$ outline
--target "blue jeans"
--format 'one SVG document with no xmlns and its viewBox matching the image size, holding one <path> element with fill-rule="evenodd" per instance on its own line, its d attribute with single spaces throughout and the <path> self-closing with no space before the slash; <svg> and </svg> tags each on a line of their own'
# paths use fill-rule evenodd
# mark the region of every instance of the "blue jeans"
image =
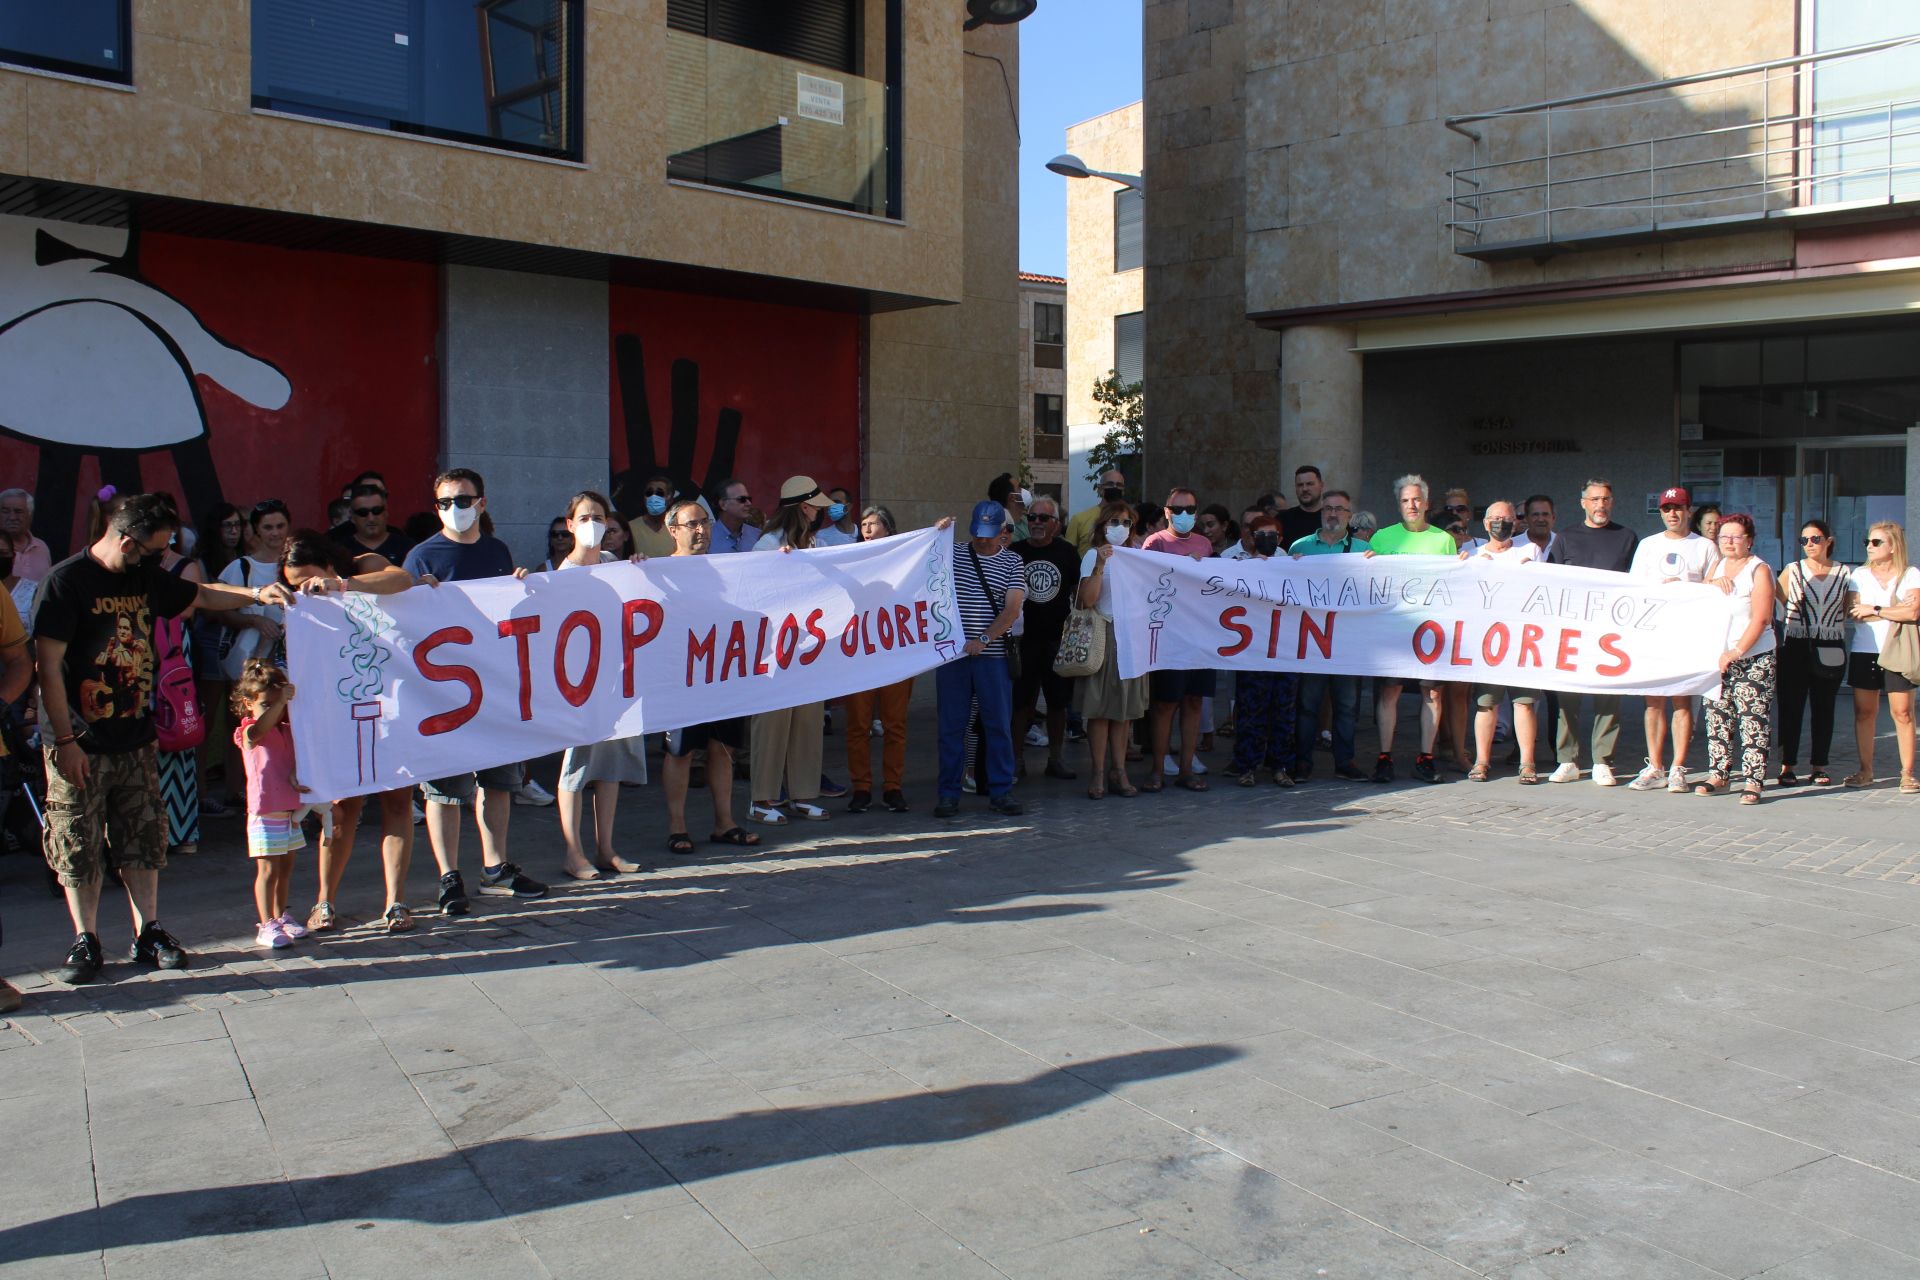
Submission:
<svg viewBox="0 0 1920 1280">
<path fill-rule="evenodd" d="M 1299 762 L 1310 762 L 1317 743 L 1320 709 L 1330 688 L 1334 704 L 1331 731 L 1335 766 L 1353 765 L 1360 693 L 1360 676 L 1302 674 L 1300 678 L 1296 732 L 1297 753 Z"/>
<path fill-rule="evenodd" d="M 1005 658 L 999 654 L 957 658 L 935 669 L 938 717 L 939 799 L 957 799 L 961 795 L 969 712 L 977 699 L 988 776 L 979 780 L 988 796 L 997 798 L 1011 792 L 1014 780 L 1014 758 L 1010 727 L 1012 687 Z"/>
</svg>

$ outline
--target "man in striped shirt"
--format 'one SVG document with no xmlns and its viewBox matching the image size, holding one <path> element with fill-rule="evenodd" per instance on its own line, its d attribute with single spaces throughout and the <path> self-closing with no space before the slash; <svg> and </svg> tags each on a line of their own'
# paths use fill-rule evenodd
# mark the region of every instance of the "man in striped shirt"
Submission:
<svg viewBox="0 0 1920 1280">
<path fill-rule="evenodd" d="M 957 817 L 965 762 L 967 731 L 973 705 L 977 702 L 986 757 L 986 777 L 982 779 L 991 810 L 1009 816 L 1024 812 L 1011 795 L 1014 778 L 1014 758 L 1010 727 L 1012 687 L 1006 656 L 1006 636 L 1021 616 L 1025 595 L 1024 561 L 1001 544 L 1008 516 L 1004 506 L 989 499 L 975 504 L 969 524 L 970 541 L 956 542 L 953 554 L 953 584 L 966 643 L 964 653 L 936 670 L 939 776 L 935 818 Z"/>
</svg>

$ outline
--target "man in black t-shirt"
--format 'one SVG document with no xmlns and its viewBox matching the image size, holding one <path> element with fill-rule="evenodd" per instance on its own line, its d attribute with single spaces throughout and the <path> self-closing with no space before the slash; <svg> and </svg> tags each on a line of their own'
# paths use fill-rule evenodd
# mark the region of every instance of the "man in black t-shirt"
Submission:
<svg viewBox="0 0 1920 1280">
<path fill-rule="evenodd" d="M 52 568 L 36 596 L 34 632 L 42 702 L 41 729 L 48 773 L 46 857 L 64 889 L 78 937 L 58 975 L 72 985 L 93 980 L 104 962 L 97 931 L 97 912 L 105 861 L 111 858 L 129 895 L 135 932 L 131 958 L 152 968 L 185 968 L 187 955 L 157 921 L 157 871 L 166 864 L 166 823 L 158 783 L 153 726 L 149 716 L 155 674 L 154 619 L 177 616 L 190 607 L 219 612 L 251 605 L 292 603 L 292 593 L 278 583 L 252 588 L 195 583 L 162 570 L 160 561 L 177 528 L 177 517 L 165 497 L 142 494 L 125 499 L 96 543 Z M 114 829 L 111 848 L 103 840 L 107 823 Z"/>
<path fill-rule="evenodd" d="M 1546 556 L 1546 563 L 1629 573 L 1640 539 L 1636 533 L 1612 521 L 1613 496 L 1611 483 L 1603 479 L 1592 479 L 1582 489 L 1581 504 L 1586 517 L 1582 524 L 1559 530 Z M 1619 734 L 1619 695 L 1594 694 L 1591 733 L 1591 755 L 1594 783 L 1607 787 L 1618 785 L 1611 761 Z M 1581 696 L 1569 693 L 1557 699 L 1556 734 L 1557 767 L 1548 780 L 1555 783 L 1573 782 L 1579 778 L 1580 715 Z"/>
<path fill-rule="evenodd" d="M 1011 546 L 1024 562 L 1026 587 L 1020 648 L 1021 675 L 1014 688 L 1012 739 L 1019 776 L 1024 775 L 1025 738 L 1033 718 L 1037 697 L 1044 692 L 1047 708 L 1047 777 L 1071 780 L 1077 776 L 1060 759 L 1066 735 L 1066 718 L 1072 695 L 1072 680 L 1055 674 L 1053 666 L 1065 622 L 1070 613 L 1079 577 L 1079 555 L 1062 536 L 1058 505 L 1053 498 L 1040 495 L 1028 509 L 1029 537 Z"/>
<path fill-rule="evenodd" d="M 1293 543 L 1318 532 L 1321 527 L 1324 483 L 1321 471 L 1317 466 L 1307 464 L 1296 468 L 1295 481 L 1297 505 L 1278 512 L 1276 517 L 1280 526 L 1280 545 L 1284 548 L 1291 547 Z"/>
<path fill-rule="evenodd" d="M 400 533 L 392 528 L 388 518 L 389 502 L 384 486 L 371 484 L 356 484 L 352 490 L 347 521 L 329 530 L 330 537 L 356 555 L 367 553 L 379 554 L 395 566 L 403 564 L 412 544 Z"/>
</svg>

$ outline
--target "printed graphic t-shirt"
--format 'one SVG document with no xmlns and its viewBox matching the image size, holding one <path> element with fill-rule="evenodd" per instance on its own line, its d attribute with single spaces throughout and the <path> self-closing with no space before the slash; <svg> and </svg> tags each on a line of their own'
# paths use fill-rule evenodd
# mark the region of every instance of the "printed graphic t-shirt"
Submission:
<svg viewBox="0 0 1920 1280">
<path fill-rule="evenodd" d="M 63 683 L 71 712 L 86 729 L 84 746 L 95 754 L 118 754 L 139 750 L 156 735 L 149 716 L 155 667 L 153 628 L 155 617 L 176 617 L 195 603 L 199 585 L 164 571 L 155 557 L 126 573 L 112 572 L 84 551 L 56 565 L 42 583 L 36 605 L 34 635 L 67 643 L 62 665 Z"/>
<path fill-rule="evenodd" d="M 1024 610 L 1028 633 L 1038 635 L 1057 634 L 1071 610 L 1080 573 L 1079 557 L 1064 539 L 1055 536 L 1043 548 L 1025 540 L 1014 543 L 1011 549 L 1025 562 L 1026 596 Z"/>
</svg>

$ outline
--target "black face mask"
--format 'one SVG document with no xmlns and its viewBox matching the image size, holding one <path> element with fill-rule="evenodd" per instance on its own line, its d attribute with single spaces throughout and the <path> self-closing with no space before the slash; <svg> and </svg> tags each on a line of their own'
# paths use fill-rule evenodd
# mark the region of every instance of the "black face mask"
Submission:
<svg viewBox="0 0 1920 1280">
<path fill-rule="evenodd" d="M 1123 500 L 1125 490 L 1121 487 L 1113 486 L 1107 486 L 1101 490 L 1103 501 L 1112 502 Z"/>
<path fill-rule="evenodd" d="M 1514 521 L 1506 519 L 1493 519 L 1486 522 L 1487 528 L 1494 541 L 1504 541 L 1511 537 L 1516 527 Z"/>
<path fill-rule="evenodd" d="M 1270 557 L 1278 551 L 1278 541 L 1277 534 L 1270 530 L 1255 531 L 1254 538 L 1254 550 L 1257 555 Z"/>
</svg>

